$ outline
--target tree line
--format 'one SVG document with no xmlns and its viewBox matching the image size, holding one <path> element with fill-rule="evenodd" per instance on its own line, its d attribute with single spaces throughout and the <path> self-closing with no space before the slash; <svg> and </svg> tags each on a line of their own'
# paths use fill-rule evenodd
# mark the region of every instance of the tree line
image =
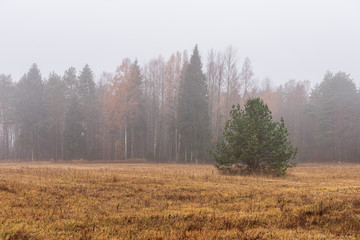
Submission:
<svg viewBox="0 0 360 240">
<path fill-rule="evenodd" d="M 52 72 L 47 77 L 43 77 L 37 65 L 33 64 L 28 71 L 16 83 L 10 75 L 0 74 L 0 159 L 39 160 L 68 160 L 75 159 L 98 160 L 116 160 L 138 158 L 146 158 L 153 161 L 182 162 L 213 162 L 209 151 L 223 135 L 225 125 L 233 105 L 244 106 L 248 98 L 259 97 L 267 103 L 275 121 L 283 117 L 293 145 L 298 147 L 297 161 L 330 162 L 335 161 L 360 162 L 360 93 L 349 74 L 341 72 L 335 73 L 327 72 L 320 84 L 310 88 L 310 82 L 291 80 L 277 87 L 272 86 L 270 78 L 263 80 L 261 84 L 255 79 L 250 59 L 246 58 L 241 64 L 236 50 L 231 46 L 222 51 L 211 50 L 202 59 L 196 45 L 190 57 L 186 51 L 173 53 L 167 60 L 160 56 L 140 66 L 136 60 L 124 59 L 113 73 L 103 73 L 97 80 L 88 64 L 79 71 L 70 66 L 62 75 Z"/>
</svg>

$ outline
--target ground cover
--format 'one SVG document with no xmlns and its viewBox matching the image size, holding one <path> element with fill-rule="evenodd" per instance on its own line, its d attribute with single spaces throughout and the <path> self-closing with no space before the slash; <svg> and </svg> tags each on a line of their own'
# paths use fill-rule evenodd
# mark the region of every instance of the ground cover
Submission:
<svg viewBox="0 0 360 240">
<path fill-rule="evenodd" d="M 0 239 L 360 239 L 360 165 L 346 164 L 300 164 L 295 168 L 289 170 L 286 176 L 279 178 L 263 176 L 221 176 L 212 165 L 141 164 L 42 163 L 0 163 Z"/>
</svg>

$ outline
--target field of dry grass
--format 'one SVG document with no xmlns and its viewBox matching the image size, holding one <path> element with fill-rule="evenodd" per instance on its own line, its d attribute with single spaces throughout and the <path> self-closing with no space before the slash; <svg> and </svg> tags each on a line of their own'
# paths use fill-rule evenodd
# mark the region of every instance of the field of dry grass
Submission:
<svg viewBox="0 0 360 240">
<path fill-rule="evenodd" d="M 360 165 L 302 165 L 290 170 L 287 176 L 280 178 L 252 176 L 220 176 L 212 165 L 129 164 L 96 164 L 74 163 L 70 164 L 24 163 L 1 163 L 0 168 L 0 239 L 360 239 Z"/>
</svg>

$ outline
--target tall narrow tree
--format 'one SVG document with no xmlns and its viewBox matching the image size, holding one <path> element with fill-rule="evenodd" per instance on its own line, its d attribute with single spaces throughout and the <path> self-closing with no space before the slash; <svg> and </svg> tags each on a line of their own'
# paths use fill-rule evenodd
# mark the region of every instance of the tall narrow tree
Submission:
<svg viewBox="0 0 360 240">
<path fill-rule="evenodd" d="M 130 59 L 124 59 L 121 65 L 117 69 L 116 73 L 108 87 L 105 94 L 105 107 L 104 111 L 109 128 L 112 129 L 114 136 L 113 135 L 114 140 L 115 160 L 117 155 L 122 155 L 126 160 L 129 156 L 134 157 L 134 128 L 139 121 L 140 114 L 140 86 L 141 82 L 140 71 L 136 64 L 131 63 Z M 123 151 L 119 151 L 119 146 L 122 146 Z M 122 140 L 120 137 L 122 135 Z"/>
<path fill-rule="evenodd" d="M 44 94 L 44 101 L 46 125 L 48 134 L 47 142 L 48 146 L 48 156 L 53 159 L 56 160 L 63 157 L 63 141 L 64 121 L 64 117 L 66 109 L 65 93 L 66 87 L 60 76 L 54 73 L 51 73 L 45 85 Z"/>
<path fill-rule="evenodd" d="M 253 88 L 255 84 L 254 81 L 253 77 L 254 73 L 253 74 L 251 62 L 249 58 L 246 58 L 244 62 L 241 70 L 240 77 L 241 84 L 243 88 L 243 96 L 244 104 L 250 96 L 252 88 Z"/>
<path fill-rule="evenodd" d="M 76 75 L 76 70 L 74 67 L 70 67 L 69 69 L 65 71 L 63 76 L 62 78 L 65 84 L 66 88 L 65 95 L 68 101 L 69 104 L 70 102 L 70 100 L 74 98 L 77 94 L 77 91 L 79 87 L 79 82 Z"/>
<path fill-rule="evenodd" d="M 36 64 L 33 64 L 27 73 L 22 77 L 17 86 L 17 95 L 16 114 L 19 126 L 19 143 L 18 147 L 20 148 L 24 159 L 28 159 L 37 160 L 41 158 L 40 153 L 41 129 L 44 117 L 43 90 L 43 81 L 39 70 Z"/>
<path fill-rule="evenodd" d="M 14 105 L 13 107 L 14 101 L 14 88 L 11 77 L 10 75 L 1 74 L 0 77 L 0 159 L 9 159 L 10 155 L 10 148 L 11 140 L 10 142 L 11 130 L 11 125 L 13 125 L 14 119 Z"/>
<path fill-rule="evenodd" d="M 74 96 L 71 100 L 70 105 L 66 113 L 65 121 L 64 140 L 64 158 L 68 160 L 84 158 L 85 156 L 85 130 L 83 126 L 84 117 L 83 116 L 78 99 Z"/>
<path fill-rule="evenodd" d="M 206 160 L 208 156 L 209 142 L 210 135 L 209 128 L 208 100 L 207 87 L 205 77 L 202 71 L 202 65 L 197 45 L 196 44 L 183 80 L 180 85 L 179 108 L 179 113 L 178 124 L 181 137 L 181 142 L 182 152 L 186 163 L 188 159 L 192 162 L 196 162 L 199 160 Z"/>
<path fill-rule="evenodd" d="M 96 108 L 95 110 L 96 100 L 95 89 L 94 74 L 87 63 L 82 70 L 78 79 L 77 87 L 77 91 L 79 98 L 80 107 L 84 118 L 83 125 L 85 132 L 86 145 L 85 158 L 88 159 L 95 159 L 97 154 L 95 151 L 96 137 L 97 132 L 96 123 Z"/>
</svg>

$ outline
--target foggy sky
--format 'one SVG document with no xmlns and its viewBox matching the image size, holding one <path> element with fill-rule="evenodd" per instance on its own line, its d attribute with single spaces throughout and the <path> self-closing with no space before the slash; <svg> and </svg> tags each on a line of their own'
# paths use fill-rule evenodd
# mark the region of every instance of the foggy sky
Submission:
<svg viewBox="0 0 360 240">
<path fill-rule="evenodd" d="M 251 59 L 255 76 L 260 81 L 268 76 L 276 84 L 283 83 L 290 79 L 309 80 L 313 83 L 321 81 L 327 69 L 334 72 L 341 70 L 349 73 L 359 86 L 360 80 L 360 2 L 355 0 L 332 1 L 328 0 L 303 0 L 299 1 L 279 0 L 219 1 L 201 0 L 46 0 L 0 0 L 0 73 L 11 74 L 14 80 L 18 81 L 22 74 L 28 71 L 32 63 L 37 63 L 44 78 L 52 71 L 62 75 L 67 68 L 74 66 L 79 71 L 87 62 L 98 78 L 103 71 L 114 72 L 124 57 L 137 58 L 141 64 L 161 55 L 167 59 L 172 52 L 185 49 L 191 52 L 195 44 L 199 44 L 199 49 L 205 65 L 206 55 L 210 49 L 223 50 L 229 45 L 233 45 L 238 51 L 241 64 L 246 56 Z"/>
</svg>

